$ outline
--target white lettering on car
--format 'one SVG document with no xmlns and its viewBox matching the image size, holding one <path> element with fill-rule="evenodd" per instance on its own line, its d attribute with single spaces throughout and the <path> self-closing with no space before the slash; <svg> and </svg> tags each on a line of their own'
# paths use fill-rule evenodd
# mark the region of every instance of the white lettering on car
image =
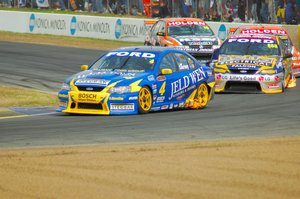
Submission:
<svg viewBox="0 0 300 199">
<path fill-rule="evenodd" d="M 137 57 L 148 58 L 155 58 L 156 55 L 153 53 L 143 52 L 145 53 L 139 52 L 110 52 L 106 54 L 107 57 L 115 55 L 116 56 L 128 56 L 133 57 L 133 56 Z"/>
<path fill-rule="evenodd" d="M 255 39 L 239 38 L 232 38 L 228 39 L 229 44 L 230 43 L 232 42 L 247 43 L 249 42 L 254 43 L 261 43 L 270 44 L 275 43 L 275 40 L 263 39 Z"/>
<path fill-rule="evenodd" d="M 192 82 L 192 86 L 193 85 L 199 82 L 203 79 L 205 78 L 205 72 L 200 68 L 197 69 L 185 76 L 171 83 L 171 94 L 170 99 L 179 95 L 179 94 L 183 94 L 188 87 L 190 87 L 190 86 Z"/>
</svg>

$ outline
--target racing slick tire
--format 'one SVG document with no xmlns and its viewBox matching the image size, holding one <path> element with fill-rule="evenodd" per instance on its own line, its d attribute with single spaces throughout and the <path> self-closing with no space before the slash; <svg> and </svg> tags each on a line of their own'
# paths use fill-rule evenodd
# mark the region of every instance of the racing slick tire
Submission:
<svg viewBox="0 0 300 199">
<path fill-rule="evenodd" d="M 152 95 L 151 91 L 148 86 L 144 86 L 140 89 L 138 97 L 138 111 L 140 114 L 144 114 L 149 112 L 152 106 Z"/>
<path fill-rule="evenodd" d="M 198 88 L 197 91 L 197 93 L 196 98 L 199 103 L 201 109 L 202 108 L 203 108 L 207 106 L 209 99 L 209 91 L 208 87 L 206 83 L 201 83 Z"/>
</svg>

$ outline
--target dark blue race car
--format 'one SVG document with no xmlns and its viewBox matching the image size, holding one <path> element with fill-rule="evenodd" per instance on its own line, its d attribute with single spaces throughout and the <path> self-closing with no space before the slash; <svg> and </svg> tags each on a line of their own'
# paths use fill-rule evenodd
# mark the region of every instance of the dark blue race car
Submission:
<svg viewBox="0 0 300 199">
<path fill-rule="evenodd" d="M 213 98 L 215 81 L 212 69 L 205 65 L 202 65 L 194 58 L 186 52 L 172 48 L 140 46 L 142 47 L 132 47 L 122 48 L 105 53 L 93 63 L 89 66 L 85 65 L 81 65 L 82 72 L 76 74 L 66 79 L 63 84 L 58 96 L 60 103 L 59 112 L 82 114 L 88 114 L 111 115 L 147 113 L 151 111 L 156 111 L 183 108 L 190 108 L 197 109 L 206 107 L 209 101 Z"/>
</svg>

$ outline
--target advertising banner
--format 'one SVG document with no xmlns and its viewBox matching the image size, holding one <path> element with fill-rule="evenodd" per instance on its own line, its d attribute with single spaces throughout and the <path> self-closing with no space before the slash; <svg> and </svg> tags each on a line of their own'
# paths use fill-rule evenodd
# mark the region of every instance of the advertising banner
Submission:
<svg viewBox="0 0 300 199">
<path fill-rule="evenodd" d="M 116 40 L 142 42 L 145 41 L 146 34 L 152 26 L 153 23 L 146 23 L 149 19 L 120 18 L 116 17 L 110 17 L 88 16 L 79 15 L 59 14 L 26 12 L 6 11 L 0 11 L 0 30 L 5 31 L 18 32 L 22 33 L 43 34 L 60 35 L 76 37 L 98 38 L 99 39 Z M 220 39 L 225 40 L 229 33 L 229 29 L 234 27 L 236 28 L 246 23 L 238 23 L 212 22 L 208 21 L 207 24 L 211 27 L 214 32 Z M 295 45 L 299 48 L 299 33 L 300 26 L 292 26 L 284 25 Z M 267 26 L 271 24 L 263 24 Z M 156 21 L 152 19 L 151 21 Z"/>
</svg>

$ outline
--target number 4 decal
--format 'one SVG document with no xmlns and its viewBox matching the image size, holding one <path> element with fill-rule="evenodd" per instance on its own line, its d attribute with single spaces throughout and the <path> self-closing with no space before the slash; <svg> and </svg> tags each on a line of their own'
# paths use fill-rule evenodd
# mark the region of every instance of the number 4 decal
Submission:
<svg viewBox="0 0 300 199">
<path fill-rule="evenodd" d="M 164 82 L 159 90 L 159 94 L 162 95 L 164 95 L 166 88 L 165 90 L 166 84 L 166 82 Z"/>
</svg>

